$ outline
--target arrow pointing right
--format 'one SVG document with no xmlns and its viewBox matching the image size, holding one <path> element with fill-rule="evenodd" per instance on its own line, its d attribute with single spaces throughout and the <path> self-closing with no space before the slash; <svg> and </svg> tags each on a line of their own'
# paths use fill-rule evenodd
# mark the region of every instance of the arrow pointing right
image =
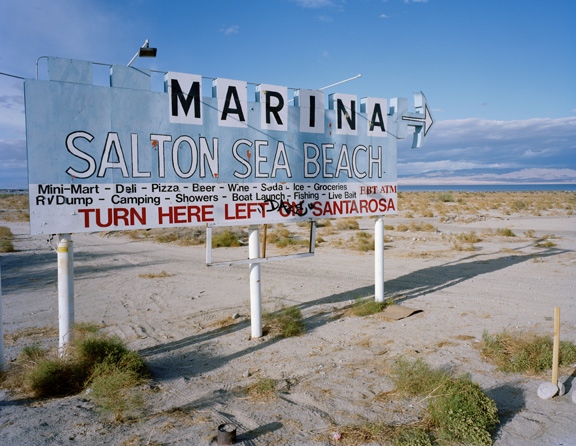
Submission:
<svg viewBox="0 0 576 446">
<path fill-rule="evenodd" d="M 408 121 L 406 124 L 415 128 L 412 148 L 421 148 L 428 133 L 434 122 L 432 115 L 428 107 L 426 99 L 422 92 L 414 93 L 414 98 L 416 113 L 406 114 L 402 116 L 402 121 Z"/>
</svg>

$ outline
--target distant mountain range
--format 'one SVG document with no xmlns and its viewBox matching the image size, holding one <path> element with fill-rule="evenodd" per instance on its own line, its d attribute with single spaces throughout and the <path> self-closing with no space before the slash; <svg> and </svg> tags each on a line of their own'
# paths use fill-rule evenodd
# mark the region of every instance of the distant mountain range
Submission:
<svg viewBox="0 0 576 446">
<path fill-rule="evenodd" d="M 497 170 L 491 169 L 440 170 L 424 172 L 420 174 L 412 175 L 398 175 L 398 183 L 405 185 L 427 185 L 456 184 L 460 185 L 469 184 L 532 184 L 555 183 L 569 184 L 576 183 L 576 170 L 568 168 L 555 169 L 553 168 L 528 168 L 519 170 L 507 169 Z"/>
</svg>

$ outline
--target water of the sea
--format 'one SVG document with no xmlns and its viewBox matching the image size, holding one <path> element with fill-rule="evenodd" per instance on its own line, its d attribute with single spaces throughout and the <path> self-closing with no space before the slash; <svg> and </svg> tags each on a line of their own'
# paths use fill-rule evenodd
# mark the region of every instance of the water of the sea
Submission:
<svg viewBox="0 0 576 446">
<path fill-rule="evenodd" d="M 485 192 L 507 192 L 530 191 L 576 191 L 576 184 L 494 184 L 472 185 L 410 185 L 412 186 L 399 184 L 397 187 L 398 192 L 440 191 Z"/>
</svg>

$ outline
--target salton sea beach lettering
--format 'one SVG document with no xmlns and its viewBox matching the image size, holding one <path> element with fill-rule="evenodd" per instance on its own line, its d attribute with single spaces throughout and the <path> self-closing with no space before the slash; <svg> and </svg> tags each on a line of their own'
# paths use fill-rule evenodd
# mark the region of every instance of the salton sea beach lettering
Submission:
<svg viewBox="0 0 576 446">
<path fill-rule="evenodd" d="M 287 87 L 261 84 L 254 88 L 255 102 L 248 101 L 248 82 L 218 78 L 212 81 L 212 96 L 202 96 L 204 78 L 199 75 L 165 72 L 165 92 L 150 90 L 150 72 L 112 65 L 110 86 L 95 86 L 91 80 L 91 63 L 48 57 L 50 80 L 27 80 L 25 84 L 31 218 L 32 233 L 65 233 L 179 226 L 256 224 L 338 217 L 396 214 L 396 135 L 402 135 L 412 123 L 400 112 L 405 112 L 404 99 L 358 98 L 354 95 L 333 93 L 325 101 L 324 92 L 316 90 L 294 90 L 291 98 Z M 426 120 L 413 114 L 412 121 Z"/>
</svg>

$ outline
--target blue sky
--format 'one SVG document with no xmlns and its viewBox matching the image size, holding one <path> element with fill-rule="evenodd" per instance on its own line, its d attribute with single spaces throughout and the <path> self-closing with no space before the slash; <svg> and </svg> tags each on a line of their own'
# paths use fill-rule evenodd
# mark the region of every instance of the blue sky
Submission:
<svg viewBox="0 0 576 446">
<path fill-rule="evenodd" d="M 423 149 L 411 150 L 409 140 L 398 141 L 398 184 L 494 182 L 576 182 L 576 34 L 574 30 L 576 2 L 561 0 L 218 0 L 195 1 L 147 0 L 0 0 L 0 72 L 27 78 L 35 78 L 37 57 L 47 55 L 126 65 L 146 38 L 158 49 L 157 59 L 138 59 L 133 65 L 163 71 L 175 71 L 300 88 L 319 88 L 361 73 L 362 77 L 327 91 L 385 98 L 406 97 L 411 101 L 413 91 L 424 91 L 436 120 Z M 0 74 L 0 188 L 27 187 L 24 110 L 22 80 Z"/>
</svg>

